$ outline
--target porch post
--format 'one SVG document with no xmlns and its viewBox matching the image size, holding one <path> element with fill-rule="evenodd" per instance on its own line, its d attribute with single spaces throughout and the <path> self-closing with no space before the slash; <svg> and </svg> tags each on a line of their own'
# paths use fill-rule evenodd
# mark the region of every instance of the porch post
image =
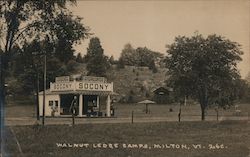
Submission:
<svg viewBox="0 0 250 157">
<path fill-rule="evenodd" d="M 106 110 L 107 114 L 106 112 L 107 117 L 110 117 L 110 95 L 107 96 L 107 101 Z"/>
<path fill-rule="evenodd" d="M 101 96 L 97 95 L 97 106 L 99 112 L 100 110 L 100 97 Z"/>
<path fill-rule="evenodd" d="M 83 97 L 81 93 L 79 96 L 79 114 L 80 118 L 82 115 L 83 105 L 83 101 L 82 97 Z"/>
</svg>

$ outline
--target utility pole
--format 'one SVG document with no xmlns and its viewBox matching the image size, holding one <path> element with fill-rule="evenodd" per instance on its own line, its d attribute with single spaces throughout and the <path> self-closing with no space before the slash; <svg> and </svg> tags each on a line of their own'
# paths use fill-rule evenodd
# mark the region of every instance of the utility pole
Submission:
<svg viewBox="0 0 250 157">
<path fill-rule="evenodd" d="M 134 122 L 134 111 L 132 111 L 132 113 L 131 117 L 132 115 L 131 120 L 132 125 Z"/>
<path fill-rule="evenodd" d="M 37 109 L 36 107 L 37 116 L 37 120 L 40 120 L 40 116 L 39 105 L 39 72 L 37 69 L 37 80 L 36 84 L 37 82 L 36 95 L 36 101 Z"/>
<path fill-rule="evenodd" d="M 185 94 L 184 101 L 184 106 L 186 106 L 186 100 L 187 102 L 186 97 L 186 96 Z"/>
<path fill-rule="evenodd" d="M 0 155 L 3 155 L 4 151 L 3 153 L 4 148 L 3 150 L 4 140 L 4 114 L 5 100 L 4 102 L 5 98 L 5 81 L 3 73 L 4 73 L 4 67 L 5 69 L 3 61 L 5 60 L 3 58 L 4 54 L 2 53 L 0 53 L 0 68 L 1 66 L 0 71 Z"/>
<path fill-rule="evenodd" d="M 46 53 L 44 53 L 44 82 L 43 97 L 43 113 L 42 111 L 43 115 L 42 119 L 42 123 L 43 127 L 45 123 L 45 105 L 46 97 L 45 93 L 46 89 L 46 61 L 47 63 L 46 58 Z"/>
</svg>

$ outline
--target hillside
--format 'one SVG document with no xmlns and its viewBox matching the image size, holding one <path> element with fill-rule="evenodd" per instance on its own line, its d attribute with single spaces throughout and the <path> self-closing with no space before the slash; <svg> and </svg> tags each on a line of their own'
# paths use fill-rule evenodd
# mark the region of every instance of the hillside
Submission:
<svg viewBox="0 0 250 157">
<path fill-rule="evenodd" d="M 166 69 L 162 68 L 158 68 L 158 72 L 154 73 L 146 67 L 125 66 L 125 68 L 123 69 L 117 69 L 115 65 L 113 65 L 110 70 L 107 74 L 108 81 L 114 83 L 114 91 L 119 94 L 119 99 L 126 101 L 132 96 L 133 101 L 137 101 L 148 98 L 152 97 L 153 93 L 153 90 L 159 87 L 164 85 L 164 81 L 166 80 Z M 77 68 L 76 69 L 75 74 L 81 74 L 86 75 L 86 65 L 84 64 L 78 64 Z"/>
</svg>

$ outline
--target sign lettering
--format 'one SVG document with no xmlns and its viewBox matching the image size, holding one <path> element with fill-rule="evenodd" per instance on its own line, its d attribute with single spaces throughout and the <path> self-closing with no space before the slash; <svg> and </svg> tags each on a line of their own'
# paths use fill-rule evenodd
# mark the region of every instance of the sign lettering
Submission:
<svg viewBox="0 0 250 157">
<path fill-rule="evenodd" d="M 113 87 L 112 84 L 108 83 L 96 83 L 80 82 L 76 82 L 76 90 L 84 90 L 99 91 L 113 91 Z"/>
<path fill-rule="evenodd" d="M 107 82 L 106 78 L 102 77 L 98 77 L 88 76 L 84 76 L 82 79 L 82 81 L 93 82 L 103 82 L 103 83 Z"/>
<path fill-rule="evenodd" d="M 54 91 L 69 91 L 74 90 L 74 86 L 72 82 L 67 82 L 69 83 L 55 83 L 51 84 L 51 89 L 49 90 Z"/>
<path fill-rule="evenodd" d="M 65 82 L 69 82 L 70 81 L 70 77 L 68 76 L 59 76 L 61 77 L 56 77 L 55 80 L 56 83 Z"/>
<path fill-rule="evenodd" d="M 85 90 L 90 91 L 113 91 L 113 84 L 111 83 L 93 82 L 63 82 L 59 83 L 57 82 L 55 83 L 51 83 L 50 88 L 51 91 L 83 91 Z"/>
</svg>

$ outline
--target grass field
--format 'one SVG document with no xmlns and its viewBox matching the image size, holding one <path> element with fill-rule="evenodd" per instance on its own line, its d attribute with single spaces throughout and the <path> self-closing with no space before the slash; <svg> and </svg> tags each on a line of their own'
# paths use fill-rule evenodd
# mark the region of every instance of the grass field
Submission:
<svg viewBox="0 0 250 157">
<path fill-rule="evenodd" d="M 28 157 L 45 157 L 49 156 L 54 157 L 67 157 L 71 156 L 76 157 L 158 157 L 248 157 L 250 153 L 249 147 L 250 145 L 249 135 L 250 129 L 250 124 L 246 121 L 225 121 L 221 122 L 180 122 L 145 123 L 125 124 L 86 124 L 73 126 L 63 125 L 58 125 L 42 127 L 40 126 L 23 126 L 9 127 L 7 128 L 5 151 L 11 157 L 23 156 Z M 77 145 L 70 147 L 70 144 L 89 144 L 88 148 L 84 147 L 77 147 Z M 112 144 L 114 149 L 104 148 L 106 144 Z M 126 144 L 126 147 L 133 147 L 142 146 L 145 148 L 124 148 L 123 144 Z M 94 148 L 95 144 L 99 143 L 101 143 L 102 148 Z M 158 144 L 162 147 L 162 144 L 167 144 L 170 148 L 160 148 Z M 19 150 L 14 137 L 13 134 L 15 135 L 17 140 L 20 145 L 20 150 Z M 56 145 L 59 143 L 68 145 L 63 148 Z M 195 148 L 193 144 L 197 145 L 201 144 L 201 148 Z M 23 154 L 19 154 L 21 150 Z"/>
<path fill-rule="evenodd" d="M 131 116 L 131 112 L 133 111 L 135 115 L 135 117 L 177 117 L 180 108 L 178 104 L 150 104 L 148 107 L 149 111 L 150 109 L 150 114 L 145 114 L 145 104 L 131 103 L 133 104 L 121 104 L 117 103 L 114 105 L 115 111 L 115 116 L 118 117 L 127 117 Z M 17 104 L 13 102 L 8 105 L 7 105 L 5 109 L 6 111 L 5 113 L 6 117 L 36 117 L 36 108 L 35 104 L 30 103 L 22 104 Z M 201 111 L 199 104 L 189 104 L 186 106 L 182 106 L 182 116 L 185 117 L 189 115 L 196 116 L 200 119 Z M 219 111 L 219 116 L 235 116 L 235 110 L 233 106 L 229 109 L 225 110 L 220 108 Z M 244 104 L 237 104 L 242 112 L 241 115 L 246 116 L 250 113 L 250 103 L 246 103 Z M 211 108 L 207 109 L 207 115 L 209 116 L 213 115 L 214 117 L 216 114 L 214 108 Z M 169 111 L 170 107 L 174 111 L 170 112 Z"/>
</svg>

